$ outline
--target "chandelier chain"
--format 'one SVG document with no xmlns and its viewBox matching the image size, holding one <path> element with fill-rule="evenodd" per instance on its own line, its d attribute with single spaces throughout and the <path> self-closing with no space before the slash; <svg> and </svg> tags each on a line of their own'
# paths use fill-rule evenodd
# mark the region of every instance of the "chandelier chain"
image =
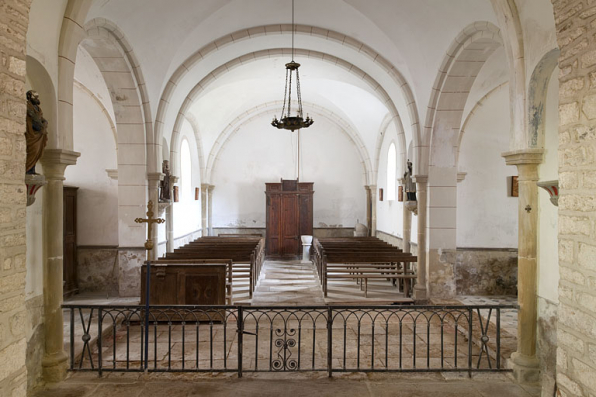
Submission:
<svg viewBox="0 0 596 397">
<path fill-rule="evenodd" d="M 291 101 L 292 83 L 292 73 L 290 70 L 289 76 L 288 95 L 288 101 L 287 110 L 288 108 L 287 116 L 290 117 L 291 113 Z"/>
<path fill-rule="evenodd" d="M 280 117 L 282 120 L 285 116 L 286 102 L 286 95 L 288 88 L 288 79 L 290 72 L 287 68 L 286 70 L 286 75 L 284 93 L 284 99 L 281 116 Z"/>
<path fill-rule="evenodd" d="M 292 0 L 292 63 L 294 60 L 294 37 L 295 32 L 294 13 L 294 0 Z"/>
<path fill-rule="evenodd" d="M 299 72 L 297 68 L 296 70 L 296 77 L 297 89 L 298 109 L 298 114 L 296 114 L 300 117 L 303 117 L 303 111 L 301 97 L 300 81 L 299 76 Z"/>
<path fill-rule="evenodd" d="M 302 128 L 307 128 L 313 124 L 314 120 L 309 117 L 303 120 L 303 113 L 300 82 L 299 71 L 300 64 L 294 61 L 295 47 L 295 33 L 296 29 L 295 22 L 295 0 L 292 0 L 292 43 L 291 54 L 292 58 L 291 62 L 285 64 L 286 68 L 286 74 L 282 112 L 280 119 L 274 117 L 270 125 L 278 129 L 284 129 L 292 131 L 299 130 Z M 296 73 L 295 81 L 296 87 L 297 106 L 296 115 L 292 116 L 291 112 L 292 104 L 292 72 Z"/>
</svg>

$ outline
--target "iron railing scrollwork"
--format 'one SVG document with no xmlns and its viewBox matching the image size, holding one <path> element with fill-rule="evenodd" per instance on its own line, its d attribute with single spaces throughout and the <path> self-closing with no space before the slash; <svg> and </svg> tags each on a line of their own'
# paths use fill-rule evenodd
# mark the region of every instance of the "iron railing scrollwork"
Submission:
<svg viewBox="0 0 596 397">
<path fill-rule="evenodd" d="M 144 306 L 63 305 L 70 318 L 70 371 L 96 371 L 101 375 L 105 371 L 196 372 L 237 372 L 239 377 L 246 372 L 325 371 L 331 376 L 333 372 L 358 372 L 507 371 L 501 363 L 510 351 L 502 347 L 501 314 L 507 310 L 515 310 L 516 306 L 311 306 L 285 307 L 201 306 Z"/>
</svg>

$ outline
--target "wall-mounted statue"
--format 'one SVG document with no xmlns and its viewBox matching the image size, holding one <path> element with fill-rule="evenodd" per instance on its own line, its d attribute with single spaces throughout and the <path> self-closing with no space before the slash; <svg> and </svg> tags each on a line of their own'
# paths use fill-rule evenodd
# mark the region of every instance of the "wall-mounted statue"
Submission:
<svg viewBox="0 0 596 397">
<path fill-rule="evenodd" d="M 416 201 L 416 185 L 413 181 L 412 178 L 413 171 L 412 170 L 412 164 L 408 159 L 407 164 L 407 170 L 404 174 L 406 198 L 406 201 Z"/>
<path fill-rule="evenodd" d="M 162 172 L 165 174 L 163 180 L 160 181 L 160 190 L 159 201 L 170 201 L 171 199 L 170 175 L 169 161 L 164 159 L 162 166 Z"/>
<path fill-rule="evenodd" d="M 25 135 L 26 139 L 26 174 L 36 174 L 35 165 L 42 155 L 48 139 L 47 127 L 48 123 L 44 117 L 40 105 L 39 95 L 36 91 L 30 90 L 26 93 L 27 99 L 26 131 Z"/>
</svg>

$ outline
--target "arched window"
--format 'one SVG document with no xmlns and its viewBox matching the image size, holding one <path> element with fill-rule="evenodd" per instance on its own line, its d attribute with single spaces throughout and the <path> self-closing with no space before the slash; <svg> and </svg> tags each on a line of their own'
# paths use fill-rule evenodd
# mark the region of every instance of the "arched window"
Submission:
<svg viewBox="0 0 596 397">
<path fill-rule="evenodd" d="M 180 153 L 180 162 L 181 167 L 180 172 L 180 201 L 184 202 L 192 200 L 192 167 L 190 149 L 187 139 L 183 139 L 181 144 Z"/>
<path fill-rule="evenodd" d="M 389 202 L 395 200 L 396 192 L 396 169 L 397 165 L 396 158 L 396 149 L 394 143 L 391 143 L 388 151 L 387 166 L 387 198 Z"/>
</svg>

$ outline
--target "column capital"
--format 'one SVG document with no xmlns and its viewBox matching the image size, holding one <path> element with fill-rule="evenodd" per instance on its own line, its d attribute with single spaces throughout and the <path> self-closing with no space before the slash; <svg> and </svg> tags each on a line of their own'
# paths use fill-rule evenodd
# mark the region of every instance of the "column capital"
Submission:
<svg viewBox="0 0 596 397">
<path fill-rule="evenodd" d="M 213 189 L 214 191 L 215 185 L 209 184 L 208 186 L 207 184 L 208 193 L 212 193 Z"/>
<path fill-rule="evenodd" d="M 46 178 L 56 180 L 64 180 L 64 174 L 65 170 L 68 165 L 75 165 L 80 153 L 72 151 L 60 149 L 45 149 L 40 161 L 43 167 L 44 175 Z"/>
<path fill-rule="evenodd" d="M 544 149 L 524 149 L 522 150 L 517 150 L 513 151 L 505 152 L 501 154 L 505 159 L 507 165 L 537 165 L 543 163 L 543 157 Z"/>
<path fill-rule="evenodd" d="M 165 174 L 164 174 L 161 172 L 150 172 L 146 174 L 149 181 L 158 181 L 162 180 Z"/>
<path fill-rule="evenodd" d="M 171 184 L 174 184 L 178 182 L 179 178 L 178 176 L 170 175 L 170 180 Z"/>
<path fill-rule="evenodd" d="M 424 184 L 428 182 L 428 176 L 426 175 L 416 175 L 413 177 L 413 181 L 418 184 L 419 183 Z"/>
<path fill-rule="evenodd" d="M 369 189 L 373 190 L 376 189 L 377 185 L 375 184 L 371 184 L 369 185 L 365 185 L 365 189 Z"/>
</svg>

